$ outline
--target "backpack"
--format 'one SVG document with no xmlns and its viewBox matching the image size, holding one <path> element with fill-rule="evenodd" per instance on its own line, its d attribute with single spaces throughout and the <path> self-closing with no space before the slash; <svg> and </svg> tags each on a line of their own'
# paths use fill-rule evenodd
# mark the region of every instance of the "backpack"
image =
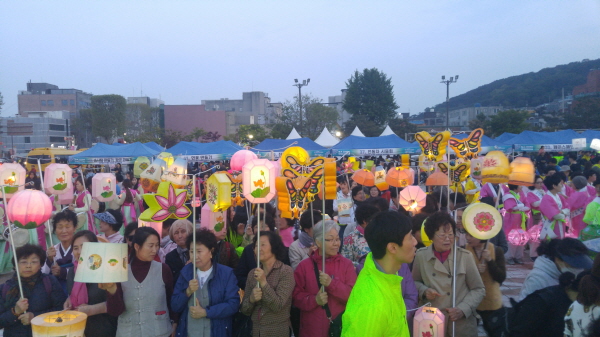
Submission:
<svg viewBox="0 0 600 337">
<path fill-rule="evenodd" d="M 52 291 L 52 286 L 51 281 L 49 275 L 45 274 L 42 274 L 42 282 L 43 282 L 46 293 L 50 296 Z M 1 295 L 2 293 L 2 298 L 5 298 L 9 290 L 9 288 L 5 282 L 2 286 L 2 288 Z"/>
</svg>

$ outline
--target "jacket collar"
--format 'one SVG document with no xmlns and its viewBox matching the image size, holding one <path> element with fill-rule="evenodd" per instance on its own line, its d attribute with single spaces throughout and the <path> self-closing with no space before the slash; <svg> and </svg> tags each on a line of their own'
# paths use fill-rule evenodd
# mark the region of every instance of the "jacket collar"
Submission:
<svg viewBox="0 0 600 337">
<path fill-rule="evenodd" d="M 449 274 L 449 272 L 434 254 L 433 249 L 433 244 L 432 244 L 426 248 L 424 252 L 425 256 L 425 260 L 429 263 L 432 264 L 433 268 L 439 272 L 446 274 Z M 447 261 L 450 266 L 452 266 L 454 258 L 452 250 L 454 248 L 451 248 L 450 253 L 446 261 Z"/>
<path fill-rule="evenodd" d="M 404 278 L 396 274 L 388 274 L 381 271 L 377 268 L 376 264 L 371 252 L 369 252 L 366 258 L 363 270 L 361 274 L 365 273 L 367 275 L 379 281 L 379 282 L 386 283 L 392 286 L 398 286 Z"/>
</svg>

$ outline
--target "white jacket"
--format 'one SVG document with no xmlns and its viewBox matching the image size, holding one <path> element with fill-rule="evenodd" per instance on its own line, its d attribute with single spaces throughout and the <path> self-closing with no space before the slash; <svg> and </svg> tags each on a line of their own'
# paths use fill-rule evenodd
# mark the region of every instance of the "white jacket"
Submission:
<svg viewBox="0 0 600 337">
<path fill-rule="evenodd" d="M 559 284 L 559 277 L 561 273 L 554 261 L 545 256 L 539 256 L 535 261 L 533 268 L 524 281 L 522 289 L 519 297 L 519 301 L 523 300 L 528 295 L 536 291 L 547 287 L 554 286 Z"/>
</svg>

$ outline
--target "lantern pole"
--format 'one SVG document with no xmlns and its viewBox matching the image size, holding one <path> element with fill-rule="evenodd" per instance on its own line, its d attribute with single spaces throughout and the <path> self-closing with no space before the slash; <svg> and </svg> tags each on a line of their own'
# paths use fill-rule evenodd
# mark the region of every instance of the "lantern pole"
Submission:
<svg viewBox="0 0 600 337">
<path fill-rule="evenodd" d="M 452 307 L 455 308 L 456 306 L 456 261 L 457 239 L 458 238 L 454 237 L 453 252 L 453 271 L 452 275 L 453 279 L 452 284 Z M 454 337 L 455 335 L 455 328 L 456 322 L 452 320 L 452 336 Z M 455 217 L 456 219 L 456 215 L 455 213 Z"/>
<path fill-rule="evenodd" d="M 192 175 L 192 191 L 193 199 L 192 197 L 193 225 L 193 249 L 193 270 L 194 270 L 193 274 L 193 279 L 196 280 L 197 276 L 196 267 L 195 262 L 196 264 L 196 209 L 195 205 L 196 199 L 196 182 L 195 175 Z"/>
<path fill-rule="evenodd" d="M 41 162 L 39 158 L 37 159 L 38 167 L 38 168 L 40 172 L 40 180 L 42 189 L 44 189 L 44 183 L 42 171 Z M 49 220 L 47 220 L 44 225 L 49 234 L 50 247 L 54 246 L 53 245 L 52 238 L 52 232 L 50 229 L 49 224 Z"/>
<path fill-rule="evenodd" d="M 19 288 L 20 292 L 21 298 L 23 298 L 23 291 L 21 279 L 19 271 L 19 266 L 16 252 L 16 248 L 14 244 L 14 239 L 13 234 L 12 225 L 9 218 L 5 192 L 6 184 L 1 186 L 2 189 L 3 203 L 5 211 L 7 223 L 9 229 L 9 233 L 11 238 L 10 246 L 12 247 L 15 266 L 15 270 Z"/>
<path fill-rule="evenodd" d="M 325 272 L 325 220 L 325 195 L 326 197 L 325 188 L 325 164 L 323 164 L 323 174 L 321 178 L 322 180 L 322 212 L 322 218 L 323 224 L 322 228 L 323 232 L 322 239 L 322 269 L 324 274 Z M 324 286 L 322 286 L 322 290 L 324 291 Z"/>
<path fill-rule="evenodd" d="M 260 219 L 260 204 L 257 204 L 257 230 L 255 247 L 257 254 L 256 252 L 257 258 L 257 268 L 260 268 L 260 230 L 261 226 Z M 257 284 L 256 287 L 260 289 L 260 284 L 257 280 Z"/>
</svg>

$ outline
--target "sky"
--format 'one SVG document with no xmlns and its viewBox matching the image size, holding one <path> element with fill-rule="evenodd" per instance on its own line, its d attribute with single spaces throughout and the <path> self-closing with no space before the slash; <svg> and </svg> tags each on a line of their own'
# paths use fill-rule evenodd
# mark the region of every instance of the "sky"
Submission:
<svg viewBox="0 0 600 337">
<path fill-rule="evenodd" d="M 347 0 L 260 1 L 157 0 L 149 1 L 97 0 L 55 1 L 1 0 L 0 5 L 0 92 L 5 98 L 1 116 L 12 116 L 18 112 L 17 95 L 29 81 L 51 83 L 63 88 L 75 88 L 91 93 L 160 98 L 167 104 L 200 104 L 203 99 L 241 99 L 242 92 L 261 91 L 268 93 L 273 103 L 291 100 L 298 94 L 293 79 L 310 79 L 310 84 L 302 90 L 326 102 L 329 96 L 339 95 L 354 71 L 375 67 L 391 78 L 399 112 L 417 113 L 445 101 L 446 89 L 440 77 L 459 75 L 459 81 L 450 86 L 450 95 L 455 96 L 496 80 L 576 61 L 600 58 L 600 0 L 481 1 L 475 0 L 369 1 Z"/>
</svg>

